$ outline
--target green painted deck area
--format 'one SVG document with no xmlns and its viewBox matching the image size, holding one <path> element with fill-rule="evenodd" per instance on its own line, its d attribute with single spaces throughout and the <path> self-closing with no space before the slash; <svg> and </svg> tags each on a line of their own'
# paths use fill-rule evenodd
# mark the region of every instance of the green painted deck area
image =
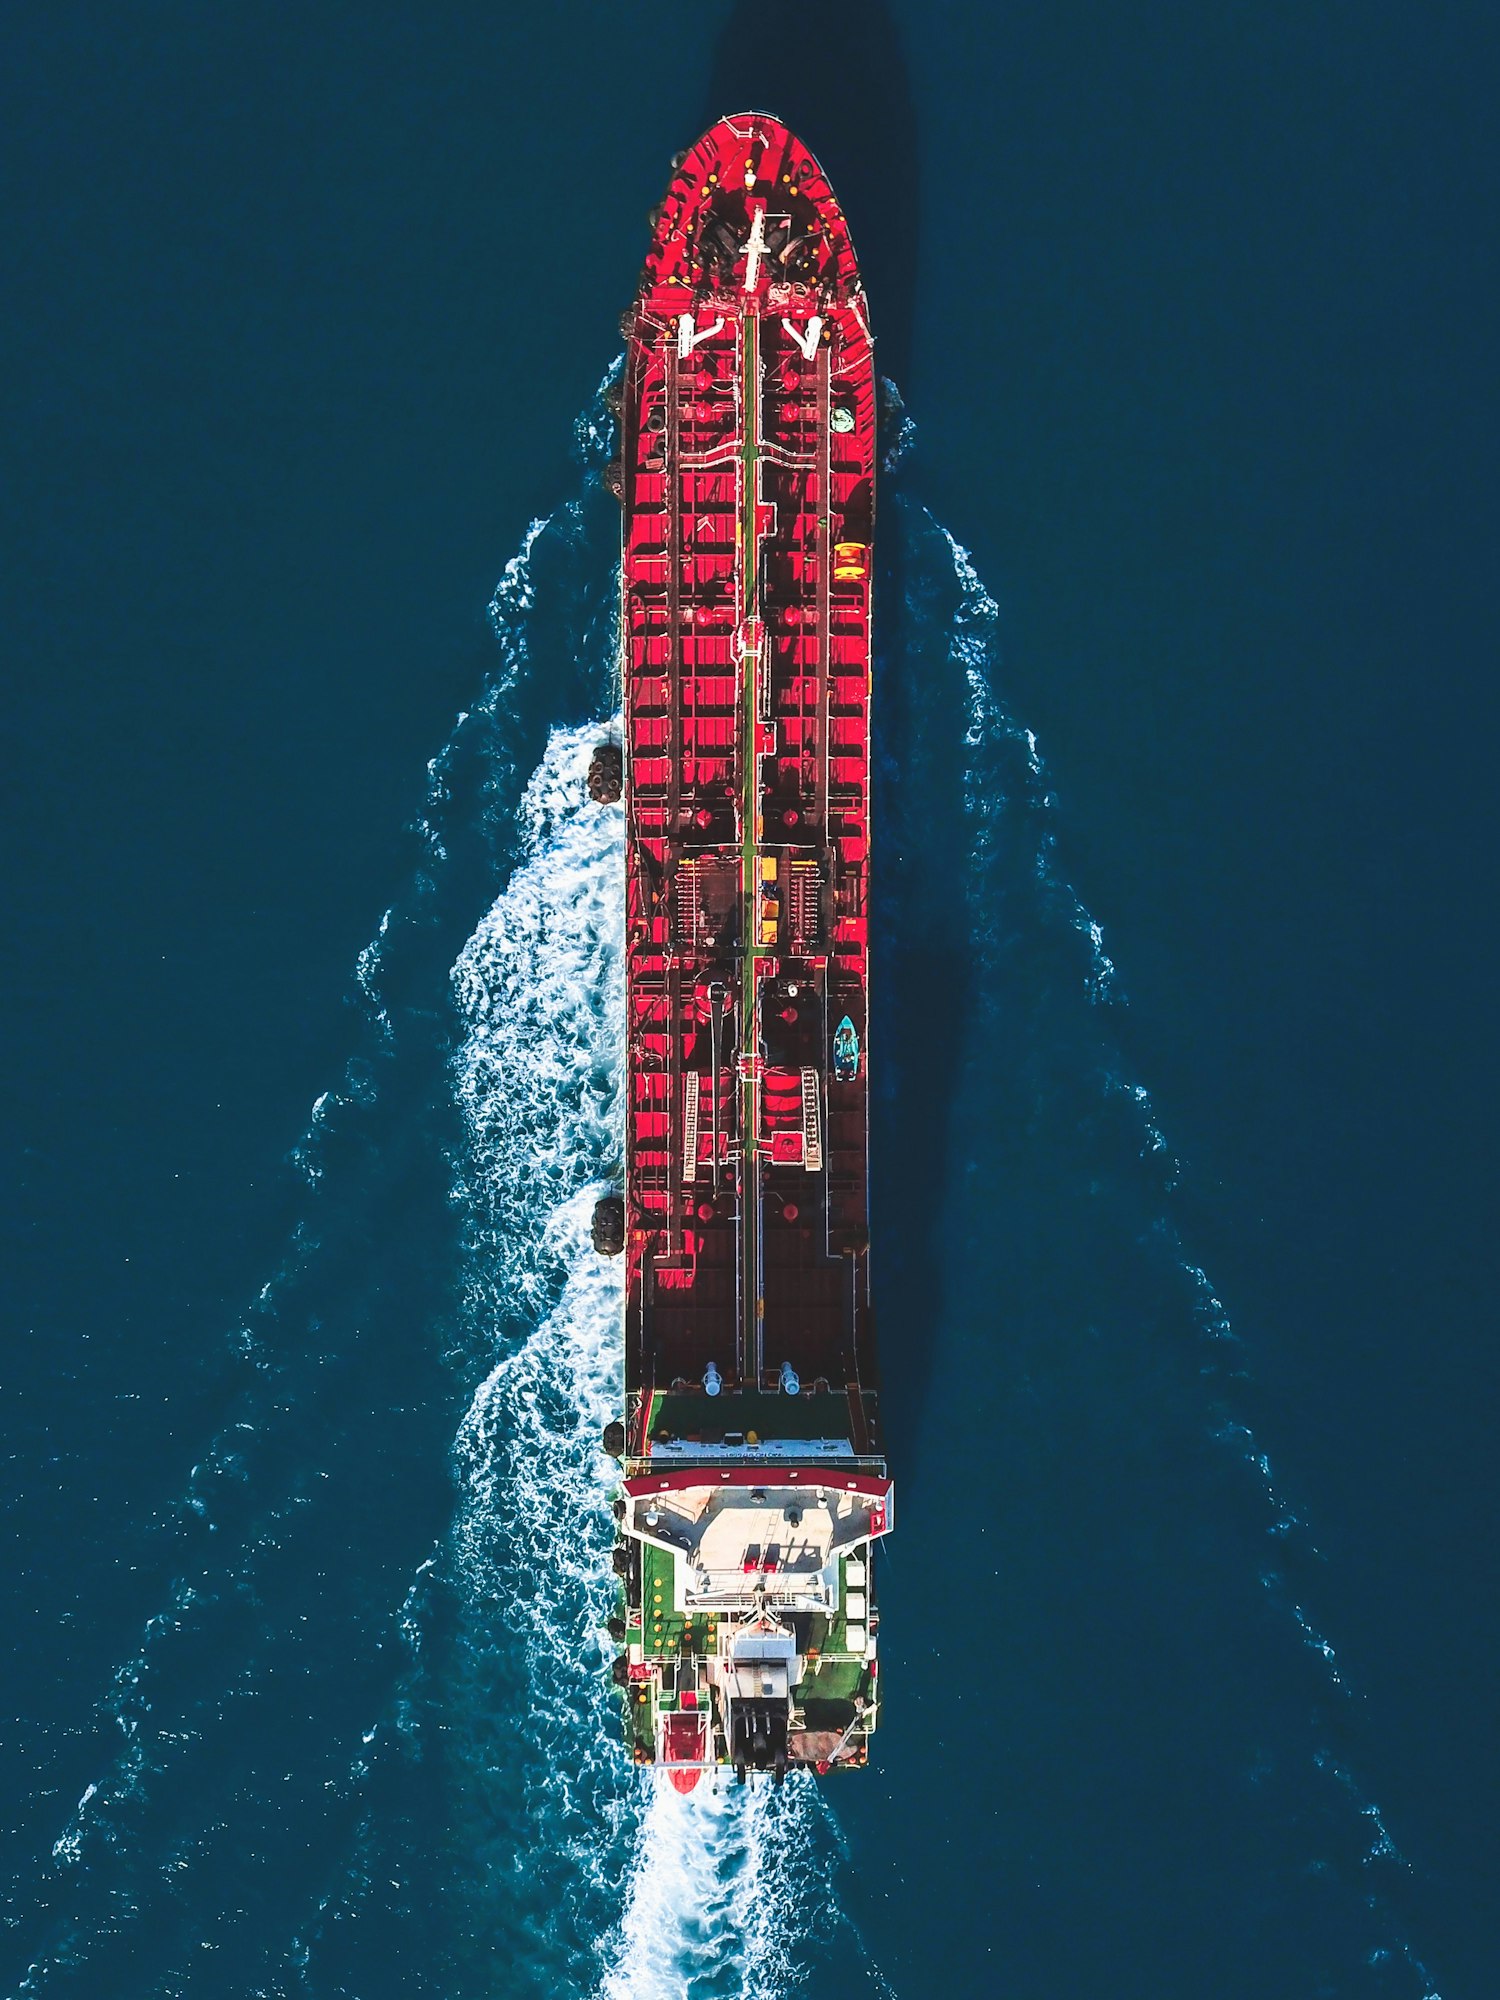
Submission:
<svg viewBox="0 0 1500 2000">
<path fill-rule="evenodd" d="M 844 1607 L 847 1588 L 844 1561 L 841 1557 L 839 1566 L 840 1580 L 838 1612 L 831 1618 L 813 1617 L 808 1624 L 804 1644 L 809 1660 L 808 1670 L 797 1691 L 799 1701 L 847 1701 L 862 1690 L 868 1674 L 868 1663 L 863 1656 L 836 1657 L 846 1653 L 847 1637 Z"/>
<path fill-rule="evenodd" d="M 753 1430 L 762 1440 L 849 1440 L 851 1426 L 847 1393 L 804 1393 L 794 1396 L 765 1391 L 725 1392 L 716 1397 L 658 1391 L 653 1398 L 648 1431 L 653 1440 L 665 1437 L 689 1442 L 722 1443 L 727 1435 L 744 1436 Z"/>
<path fill-rule="evenodd" d="M 645 1684 L 636 1683 L 626 1691 L 626 1725 L 632 1751 L 638 1746 L 654 1751 L 655 1735 L 655 1709 Z"/>
<path fill-rule="evenodd" d="M 674 1557 L 646 1542 L 643 1547 L 642 1580 L 642 1639 L 646 1659 L 675 1656 L 684 1652 L 707 1654 L 714 1650 L 717 1628 L 717 1618 L 702 1615 L 686 1616 L 674 1608 Z"/>
<path fill-rule="evenodd" d="M 847 1587 L 845 1561 L 840 1559 L 839 1609 L 833 1617 L 799 1617 L 796 1627 L 808 1668 L 793 1694 L 810 1728 L 842 1729 L 854 1719 L 854 1698 L 872 1695 L 871 1665 L 867 1657 L 847 1654 L 847 1625 L 843 1609 Z M 686 1616 L 674 1607 L 675 1557 L 669 1552 L 643 1542 L 641 1640 L 646 1662 L 665 1662 L 684 1656 L 711 1657 L 716 1650 L 718 1619 L 706 1615 Z M 677 1676 L 669 1665 L 658 1682 L 631 1684 L 625 1693 L 627 1734 L 631 1748 L 654 1753 L 657 1715 L 677 1708 Z"/>
<path fill-rule="evenodd" d="M 854 1695 L 863 1691 L 868 1672 L 867 1663 L 862 1659 L 848 1658 L 816 1661 L 796 1690 L 796 1697 L 800 1706 L 810 1701 L 851 1702 Z"/>
</svg>

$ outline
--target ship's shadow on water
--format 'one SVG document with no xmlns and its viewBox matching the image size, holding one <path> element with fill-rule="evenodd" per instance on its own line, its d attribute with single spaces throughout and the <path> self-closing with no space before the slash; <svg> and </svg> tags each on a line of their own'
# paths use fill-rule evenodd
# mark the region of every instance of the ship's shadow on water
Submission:
<svg viewBox="0 0 1500 2000">
<path fill-rule="evenodd" d="M 854 8 L 828 0 L 738 0 L 719 35 L 697 124 L 703 130 L 724 115 L 757 109 L 770 112 L 787 124 L 818 157 L 850 222 L 865 286 L 872 303 L 881 371 L 899 381 L 908 379 L 917 291 L 921 166 L 916 110 L 900 33 L 884 0 Z"/>
</svg>

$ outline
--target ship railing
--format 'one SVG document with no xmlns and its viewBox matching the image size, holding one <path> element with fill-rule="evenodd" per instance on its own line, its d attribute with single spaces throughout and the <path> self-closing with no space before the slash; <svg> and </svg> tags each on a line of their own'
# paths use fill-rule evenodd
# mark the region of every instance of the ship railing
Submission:
<svg viewBox="0 0 1500 2000">
<path fill-rule="evenodd" d="M 703 470 L 738 463 L 740 450 L 734 441 L 706 452 L 680 454 L 678 462 L 682 469 Z"/>
<path fill-rule="evenodd" d="M 820 1459 L 811 1453 L 800 1465 L 793 1451 L 784 1448 L 773 1455 L 746 1449 L 730 1453 L 721 1448 L 698 1455 L 675 1447 L 669 1459 L 647 1456 L 626 1458 L 623 1475 L 628 1479 L 648 1478 L 668 1464 L 673 1475 L 686 1471 L 702 1471 L 709 1475 L 754 1469 L 765 1473 L 768 1486 L 778 1484 L 778 1475 L 787 1467 L 803 1470 L 817 1469 L 831 1478 L 853 1472 L 886 1476 L 887 1460 L 879 1455 L 848 1455 Z M 785 1448 L 796 1441 L 777 1440 Z"/>
<path fill-rule="evenodd" d="M 801 1612 L 830 1617 L 837 1611 L 837 1594 L 807 1590 L 776 1593 L 768 1590 L 738 1591 L 732 1589 L 701 1591 L 695 1589 L 683 1592 L 683 1605 L 686 1610 L 698 1613 L 739 1614 L 746 1617 L 758 1616 L 765 1610 L 794 1614 Z"/>
<path fill-rule="evenodd" d="M 783 446 L 767 443 L 760 447 L 759 456 L 788 470 L 813 471 L 817 469 L 818 462 L 817 453 L 797 454 Z"/>
</svg>

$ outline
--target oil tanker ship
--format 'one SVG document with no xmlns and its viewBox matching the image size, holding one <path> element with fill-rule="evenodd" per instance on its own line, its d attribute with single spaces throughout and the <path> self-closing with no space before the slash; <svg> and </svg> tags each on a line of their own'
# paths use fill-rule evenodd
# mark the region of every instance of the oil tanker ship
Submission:
<svg viewBox="0 0 1500 2000">
<path fill-rule="evenodd" d="M 598 1205 L 595 1245 L 626 1256 L 625 1409 L 604 1440 L 622 1466 L 615 1565 L 623 1598 L 612 1626 L 629 1753 L 687 1792 L 715 1766 L 749 1774 L 861 1767 L 880 1713 L 873 1547 L 892 1527 L 892 1487 L 883 1453 L 869 1275 L 868 1177 L 871 602 L 876 420 L 872 336 L 851 236 L 833 191 L 810 151 L 773 116 L 727 116 L 674 163 L 635 301 L 625 315 L 619 456 L 606 477 L 622 503 L 623 742 L 595 760 L 594 795 L 624 794 L 627 1010 L 625 1192 Z"/>
</svg>

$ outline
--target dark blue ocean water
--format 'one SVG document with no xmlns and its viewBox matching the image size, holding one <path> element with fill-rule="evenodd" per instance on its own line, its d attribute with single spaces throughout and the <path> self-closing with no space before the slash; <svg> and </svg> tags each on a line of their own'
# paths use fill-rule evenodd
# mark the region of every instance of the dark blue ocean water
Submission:
<svg viewBox="0 0 1500 2000">
<path fill-rule="evenodd" d="M 842 8 L 262 9 L 57 4 L 9 12 L 0 75 L 6 310 L 0 318 L 0 570 L 8 705 L 3 1992 L 61 1996 L 776 1995 L 808 1990 L 1069 2000 L 1485 1995 L 1496 1990 L 1494 1083 L 1495 17 L 1479 7 Z M 644 1791 L 613 1754 L 597 1641 L 610 1531 L 597 1433 L 614 1395 L 616 1277 L 583 1247 L 588 1206 L 615 1148 L 618 824 L 579 783 L 611 689 L 614 505 L 597 485 L 609 427 L 598 397 L 669 156 L 717 112 L 756 99 L 796 121 L 844 191 L 908 427 L 893 422 L 881 520 L 877 1272 L 900 1521 L 882 1580 L 886 1711 L 871 1774 L 778 1798 Z"/>
</svg>

